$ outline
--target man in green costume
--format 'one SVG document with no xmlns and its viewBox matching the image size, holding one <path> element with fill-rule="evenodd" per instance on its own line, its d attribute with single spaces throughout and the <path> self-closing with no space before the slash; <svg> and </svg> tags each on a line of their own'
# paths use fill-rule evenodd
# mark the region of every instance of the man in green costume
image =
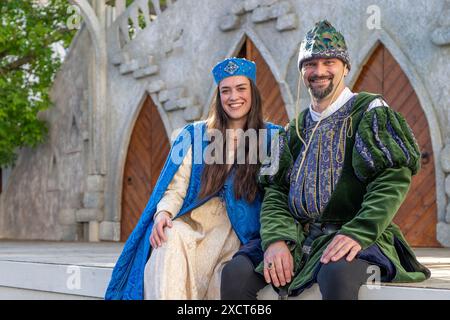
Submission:
<svg viewBox="0 0 450 320">
<path fill-rule="evenodd" d="M 283 297 L 299 295 L 305 289 L 318 282 L 323 299 L 357 299 L 359 290 L 374 270 L 378 270 L 382 282 L 421 282 L 430 276 L 429 270 L 419 263 L 398 227 L 392 221 L 408 191 L 412 176 L 420 169 L 420 151 L 412 132 L 402 115 L 392 110 L 379 95 L 363 92 L 356 94 L 346 87 L 344 79 L 350 69 L 350 61 L 344 37 L 326 20 L 317 23 L 301 43 L 298 61 L 298 67 L 311 98 L 310 106 L 289 123 L 279 137 L 279 170 L 273 175 L 260 174 L 260 182 L 265 189 L 261 215 L 261 235 L 264 260 L 256 269 L 257 273 L 234 260 L 227 267 L 228 274 L 232 271 L 238 279 L 250 279 L 251 289 L 239 284 L 232 295 L 237 299 L 255 298 L 258 290 L 270 282 Z"/>
</svg>

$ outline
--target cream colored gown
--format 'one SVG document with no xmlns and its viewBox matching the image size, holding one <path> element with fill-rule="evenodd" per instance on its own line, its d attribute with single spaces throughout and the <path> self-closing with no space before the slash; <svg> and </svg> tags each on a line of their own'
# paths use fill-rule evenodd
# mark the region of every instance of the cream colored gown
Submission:
<svg viewBox="0 0 450 320">
<path fill-rule="evenodd" d="M 225 204 L 219 197 L 214 197 L 201 206 L 173 221 L 173 228 L 166 227 L 165 232 L 168 239 L 161 247 L 152 250 L 151 255 L 146 265 L 144 275 L 144 299 L 194 299 L 220 299 L 220 282 L 222 268 L 232 257 L 240 247 L 240 242 L 231 225 L 226 211 Z M 157 213 L 163 210 L 170 212 L 173 218 L 178 214 L 183 203 L 189 183 L 192 159 L 192 153 L 190 149 L 157 207 Z"/>
</svg>

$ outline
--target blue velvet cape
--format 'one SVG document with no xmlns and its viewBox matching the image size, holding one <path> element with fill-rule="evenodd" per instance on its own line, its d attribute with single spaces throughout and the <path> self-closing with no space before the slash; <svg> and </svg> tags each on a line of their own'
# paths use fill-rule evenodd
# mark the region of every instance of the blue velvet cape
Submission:
<svg viewBox="0 0 450 320">
<path fill-rule="evenodd" d="M 144 269 L 150 255 L 151 247 L 149 239 L 153 225 L 153 218 L 158 204 L 186 154 L 191 146 L 193 162 L 191 172 L 191 176 L 187 192 L 181 209 L 176 218 L 181 216 L 198 207 L 210 199 L 213 195 L 205 199 L 198 199 L 202 172 L 204 166 L 203 153 L 208 143 L 205 138 L 206 128 L 206 123 L 202 121 L 185 126 L 172 145 L 170 152 L 148 202 L 135 228 L 127 240 L 123 250 L 114 268 L 111 279 L 105 294 L 105 299 L 131 299 L 135 300 L 143 299 L 143 289 Z M 253 250 L 260 250 L 259 239 L 260 222 L 259 220 L 262 197 L 261 193 L 251 204 L 242 199 L 237 200 L 234 195 L 233 182 L 233 175 L 231 174 L 226 181 L 222 191 L 225 200 L 227 212 L 232 226 L 243 246 L 242 250 L 251 255 Z M 268 130 L 267 141 L 267 150 L 270 150 L 271 134 L 273 130 L 277 131 L 282 128 L 271 123 L 265 123 Z M 258 248 L 251 244 L 256 243 Z"/>
</svg>

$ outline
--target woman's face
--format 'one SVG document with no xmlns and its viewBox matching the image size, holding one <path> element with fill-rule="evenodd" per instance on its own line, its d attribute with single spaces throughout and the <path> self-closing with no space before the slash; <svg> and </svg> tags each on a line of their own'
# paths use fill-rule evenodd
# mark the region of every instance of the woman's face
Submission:
<svg viewBox="0 0 450 320">
<path fill-rule="evenodd" d="M 238 120 L 246 120 L 248 114 L 251 108 L 251 104 L 252 102 L 250 81 L 247 77 L 243 76 L 232 76 L 224 79 L 220 82 L 219 87 L 219 91 L 222 105 L 225 111 L 231 120 L 237 121 Z"/>
</svg>

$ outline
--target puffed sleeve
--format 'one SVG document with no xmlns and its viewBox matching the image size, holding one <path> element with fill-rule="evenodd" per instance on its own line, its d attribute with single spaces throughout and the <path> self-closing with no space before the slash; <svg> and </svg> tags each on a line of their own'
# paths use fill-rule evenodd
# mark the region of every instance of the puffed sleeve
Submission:
<svg viewBox="0 0 450 320">
<path fill-rule="evenodd" d="M 170 213 L 172 219 L 179 213 L 179 212 L 183 204 L 187 191 L 190 179 L 191 170 L 192 164 L 192 149 L 189 149 L 185 157 L 179 167 L 172 180 L 168 186 L 162 198 L 159 202 L 157 206 L 155 217 L 162 211 L 166 211 Z"/>
<path fill-rule="evenodd" d="M 352 155 L 354 172 L 361 181 L 370 181 L 387 168 L 397 168 L 406 167 L 410 169 L 413 175 L 417 173 L 420 168 L 420 151 L 411 129 L 402 115 L 388 107 L 377 107 L 365 113 L 358 127 L 355 139 L 355 144 Z"/>
<path fill-rule="evenodd" d="M 392 221 L 408 192 L 411 182 L 411 177 L 420 169 L 420 151 L 412 132 L 405 120 L 400 114 L 387 107 L 378 107 L 366 112 L 358 128 L 353 154 L 353 167 L 357 176 L 362 180 L 367 182 L 366 192 L 360 209 L 353 219 L 343 225 L 339 233 L 350 237 L 357 241 L 364 249 L 375 243 Z"/>
</svg>

